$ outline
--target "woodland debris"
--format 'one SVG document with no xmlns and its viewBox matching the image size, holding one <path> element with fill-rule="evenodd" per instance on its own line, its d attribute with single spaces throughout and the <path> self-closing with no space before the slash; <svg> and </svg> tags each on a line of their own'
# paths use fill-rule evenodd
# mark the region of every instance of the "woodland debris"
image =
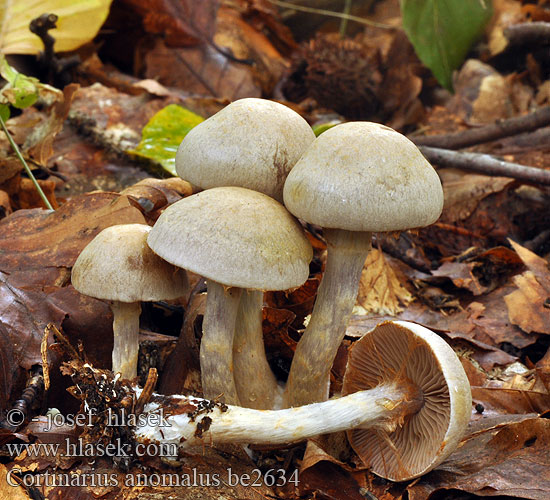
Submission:
<svg viewBox="0 0 550 500">
<path fill-rule="evenodd" d="M 537 184 L 550 185 L 550 171 L 500 160 L 490 155 L 486 154 L 466 152 L 459 152 L 443 149 L 424 146 L 420 146 L 419 148 L 429 161 L 440 167 L 449 167 L 472 171 L 487 175 L 502 176 L 514 178 L 520 180 Z"/>
<path fill-rule="evenodd" d="M 488 142 L 501 138 L 532 131 L 545 126 L 550 125 L 550 106 L 546 106 L 530 114 L 499 121 L 493 124 L 454 133 L 437 135 L 423 136 L 412 136 L 408 137 L 419 146 L 428 146 L 454 150 Z"/>
</svg>

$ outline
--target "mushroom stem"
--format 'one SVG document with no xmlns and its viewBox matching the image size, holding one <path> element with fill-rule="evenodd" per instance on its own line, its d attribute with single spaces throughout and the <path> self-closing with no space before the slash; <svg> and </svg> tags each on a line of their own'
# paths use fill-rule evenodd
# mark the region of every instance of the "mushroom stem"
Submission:
<svg viewBox="0 0 550 500">
<path fill-rule="evenodd" d="M 270 409 L 274 407 L 275 397 L 278 390 L 278 385 L 267 360 L 264 345 L 262 327 L 262 316 L 263 292 L 255 290 L 245 290 L 241 296 L 237 317 L 233 347 L 234 378 L 240 402 L 244 407 L 259 409 Z"/>
<path fill-rule="evenodd" d="M 233 341 L 237 315 L 242 289 L 235 287 L 228 288 L 212 280 L 207 280 L 207 299 L 206 308 L 203 320 L 203 334 L 200 347 L 200 362 L 203 393 L 207 399 L 219 399 L 228 404 L 240 404 L 234 380 L 233 365 Z"/>
<path fill-rule="evenodd" d="M 172 443 L 181 448 L 207 444 L 239 443 L 244 444 L 283 444 L 303 440 L 316 435 L 358 428 L 378 427 L 390 433 L 405 420 L 406 416 L 416 413 L 423 405 L 422 392 L 413 384 L 390 382 L 340 398 L 299 407 L 279 410 L 258 410 L 217 404 L 193 397 L 177 396 L 163 397 L 158 400 L 162 403 L 151 402 L 146 407 L 146 412 L 157 413 L 162 410 L 167 423 L 164 427 L 148 424 L 148 418 L 139 418 L 143 424 L 135 429 L 135 436 L 138 442 Z"/>
<path fill-rule="evenodd" d="M 137 369 L 139 349 L 139 319 L 141 311 L 141 306 L 139 302 L 126 303 L 119 301 L 111 301 L 110 305 L 113 313 L 113 323 L 114 343 L 112 355 L 112 371 L 116 373 L 120 372 L 123 379 L 134 379 L 137 375 Z"/>
<path fill-rule="evenodd" d="M 354 232 L 341 229 L 325 229 L 324 233 L 327 243 L 327 261 L 325 271 L 317 295 L 310 321 L 296 348 L 284 394 L 284 407 L 298 406 L 328 399 L 329 392 L 330 371 L 339 346 L 342 342 L 351 313 L 357 297 L 362 268 L 371 247 L 372 232 Z"/>
</svg>

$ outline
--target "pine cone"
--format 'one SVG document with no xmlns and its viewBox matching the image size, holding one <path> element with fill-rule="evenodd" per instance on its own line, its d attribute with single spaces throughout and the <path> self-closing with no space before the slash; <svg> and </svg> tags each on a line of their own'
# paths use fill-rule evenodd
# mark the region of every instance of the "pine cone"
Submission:
<svg viewBox="0 0 550 500">
<path fill-rule="evenodd" d="M 374 117 L 381 107 L 379 96 L 381 83 L 383 79 L 380 69 L 381 61 L 379 50 L 349 39 L 342 39 L 335 33 L 320 34 L 302 45 L 292 59 L 291 73 L 283 88 L 286 99 L 297 102 L 307 97 L 313 97 L 320 106 L 331 109 L 349 119 L 368 119 Z"/>
</svg>

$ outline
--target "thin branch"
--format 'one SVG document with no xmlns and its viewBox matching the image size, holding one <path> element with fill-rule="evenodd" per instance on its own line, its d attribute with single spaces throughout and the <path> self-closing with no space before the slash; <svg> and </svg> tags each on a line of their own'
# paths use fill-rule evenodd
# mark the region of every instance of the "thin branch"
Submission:
<svg viewBox="0 0 550 500">
<path fill-rule="evenodd" d="M 499 121 L 489 125 L 454 133 L 428 136 L 408 137 L 417 145 L 437 147 L 447 149 L 458 149 L 488 142 L 498 139 L 532 131 L 542 127 L 550 125 L 550 106 L 545 106 L 530 114 Z"/>
<path fill-rule="evenodd" d="M 550 43 L 550 22 L 531 22 L 527 23 L 515 24 L 504 29 L 504 34 L 508 41 L 508 46 L 511 45 L 539 44 Z"/>
<path fill-rule="evenodd" d="M 395 27 L 390 25 L 373 21 L 360 17 L 343 13 L 303 6 L 280 0 L 267 0 L 271 3 L 278 6 L 291 9 L 296 11 L 316 14 L 343 19 L 347 19 L 349 21 L 353 21 L 362 24 L 384 29 L 395 29 Z"/>
<path fill-rule="evenodd" d="M 421 146 L 420 150 L 425 157 L 431 162 L 441 167 L 449 167 L 467 170 L 487 175 L 508 177 L 537 184 L 550 185 L 550 170 L 546 170 L 504 161 L 487 154 L 483 154 L 466 152 L 459 152 L 443 149 Z"/>
</svg>

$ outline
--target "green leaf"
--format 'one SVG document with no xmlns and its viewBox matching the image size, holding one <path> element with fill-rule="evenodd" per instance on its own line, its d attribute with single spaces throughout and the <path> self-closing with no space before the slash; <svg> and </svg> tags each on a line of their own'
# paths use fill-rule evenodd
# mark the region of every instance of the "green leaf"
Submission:
<svg viewBox="0 0 550 500">
<path fill-rule="evenodd" d="M 317 137 L 327 130 L 341 123 L 341 122 L 337 120 L 333 120 L 333 121 L 316 124 L 312 126 L 312 129 L 316 137 Z"/>
<path fill-rule="evenodd" d="M 176 175 L 175 164 L 175 157 L 178 147 L 183 139 L 192 128 L 202 122 L 204 118 L 178 105 L 172 104 L 162 109 L 153 116 L 142 131 L 142 139 L 136 149 L 128 152 L 151 159 L 161 164 L 165 170 L 175 176 Z"/>
<path fill-rule="evenodd" d="M 401 0 L 401 7 L 404 29 L 416 52 L 421 61 L 430 69 L 441 85 L 452 90 L 452 72 L 460 66 L 473 43 L 479 38 L 492 14 L 491 0 Z"/>
<path fill-rule="evenodd" d="M 39 82 L 36 78 L 27 76 L 17 71 L 9 65 L 4 55 L 0 55 L 0 75 L 9 83 L 1 91 L 3 97 L 12 105 L 17 108 L 22 109 L 30 106 L 34 104 L 38 98 L 39 94 Z"/>
</svg>

